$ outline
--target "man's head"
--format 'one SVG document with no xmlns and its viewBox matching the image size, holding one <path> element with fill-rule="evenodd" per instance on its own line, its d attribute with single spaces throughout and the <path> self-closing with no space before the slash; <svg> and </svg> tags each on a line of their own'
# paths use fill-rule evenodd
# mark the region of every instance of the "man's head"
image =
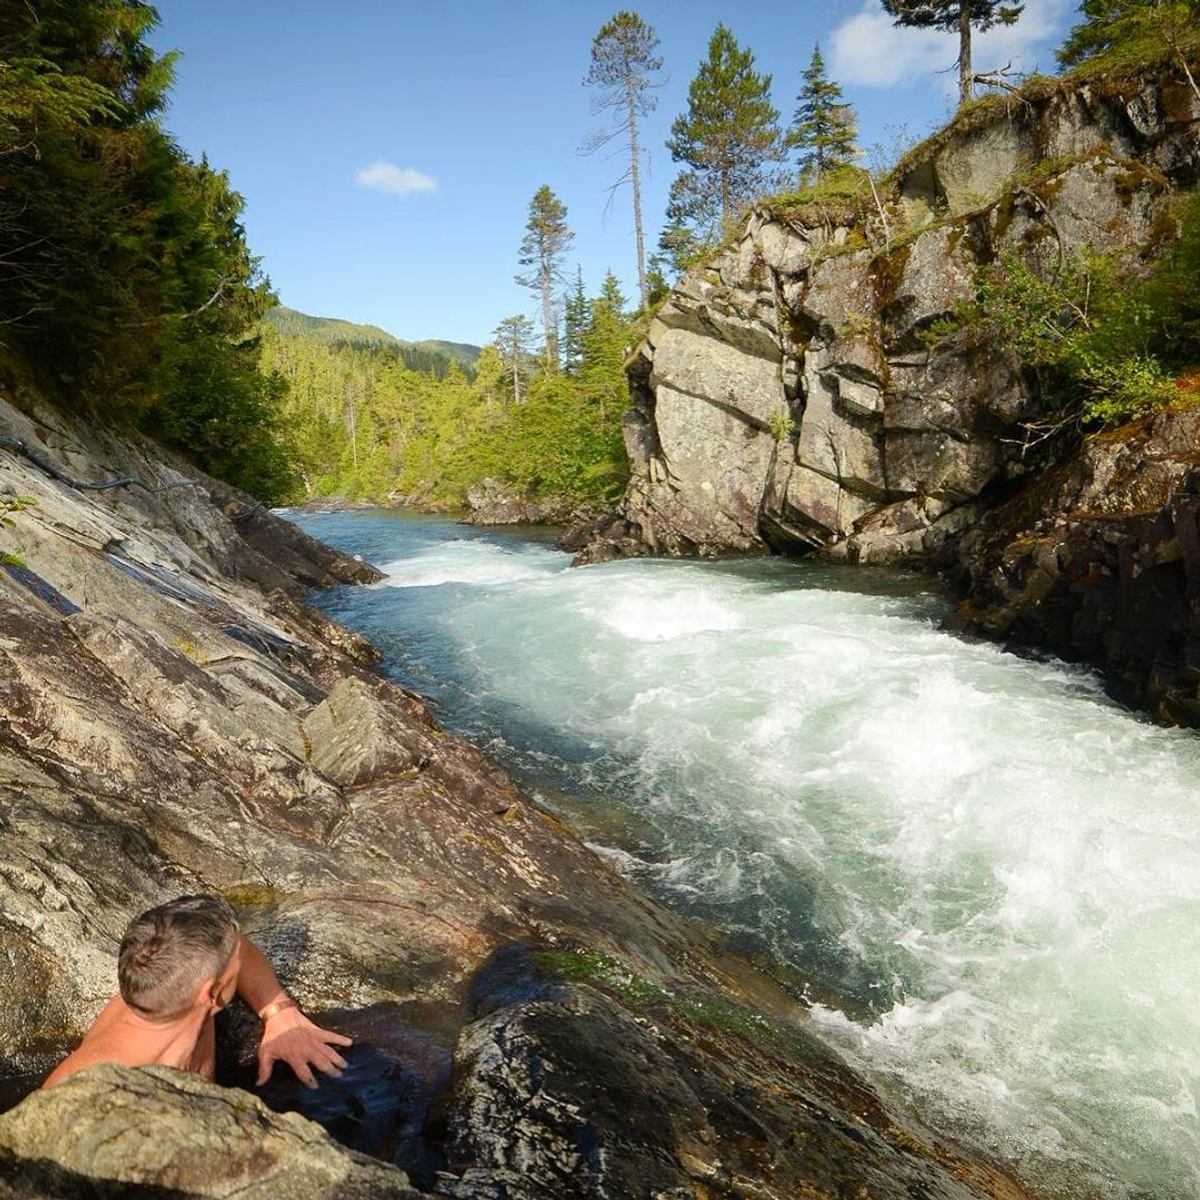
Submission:
<svg viewBox="0 0 1200 1200">
<path fill-rule="evenodd" d="M 118 977 L 121 996 L 129 1006 L 154 1021 L 173 1019 L 198 1006 L 214 1011 L 225 1006 L 232 998 L 236 987 L 240 930 L 232 909 L 224 900 L 210 895 L 184 896 L 143 913 L 130 924 L 122 940 L 118 960 Z"/>
</svg>

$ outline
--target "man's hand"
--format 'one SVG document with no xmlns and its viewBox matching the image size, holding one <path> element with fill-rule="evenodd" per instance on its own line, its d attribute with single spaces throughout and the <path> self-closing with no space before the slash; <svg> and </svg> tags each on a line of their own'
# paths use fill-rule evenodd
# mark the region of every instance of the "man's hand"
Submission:
<svg viewBox="0 0 1200 1200">
<path fill-rule="evenodd" d="M 259 1070 L 257 1085 L 261 1086 L 269 1080 L 275 1061 L 285 1061 L 308 1088 L 315 1088 L 318 1084 L 312 1068 L 337 1078 L 348 1064 L 332 1046 L 348 1046 L 353 1043 L 351 1038 L 320 1028 L 306 1017 L 297 1006 L 285 1008 L 269 1016 L 265 1022 L 258 1052 Z"/>
</svg>

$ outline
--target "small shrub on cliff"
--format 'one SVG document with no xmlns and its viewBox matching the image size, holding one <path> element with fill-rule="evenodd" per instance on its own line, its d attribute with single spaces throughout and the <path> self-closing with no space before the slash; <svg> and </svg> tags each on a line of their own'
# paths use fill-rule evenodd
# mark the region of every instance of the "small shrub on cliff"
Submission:
<svg viewBox="0 0 1200 1200">
<path fill-rule="evenodd" d="M 768 421 L 768 427 L 773 438 L 777 442 L 781 442 L 792 436 L 796 431 L 796 426 L 787 409 L 781 406 L 770 414 Z"/>
</svg>

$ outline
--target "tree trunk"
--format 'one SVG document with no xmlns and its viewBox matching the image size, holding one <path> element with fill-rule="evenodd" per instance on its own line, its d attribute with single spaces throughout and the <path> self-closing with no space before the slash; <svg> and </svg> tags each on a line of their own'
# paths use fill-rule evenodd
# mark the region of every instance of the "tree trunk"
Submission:
<svg viewBox="0 0 1200 1200">
<path fill-rule="evenodd" d="M 959 26 L 960 38 L 959 66 L 960 104 L 965 104 L 972 99 L 973 94 L 971 6 L 970 0 L 960 0 Z"/>
<path fill-rule="evenodd" d="M 644 242 L 641 205 L 638 143 L 637 139 L 636 106 L 632 75 L 627 75 L 626 87 L 629 121 L 631 164 L 631 179 L 634 213 L 639 295 L 642 310 L 648 309 L 648 293 L 646 280 Z"/>
<path fill-rule="evenodd" d="M 358 466 L 356 404 L 356 388 L 353 381 L 347 381 L 346 388 L 346 396 L 348 407 L 348 421 L 352 452 L 353 465 L 356 471 Z"/>
<path fill-rule="evenodd" d="M 547 371 L 557 370 L 557 330 L 554 316 L 553 293 L 553 283 L 549 262 L 544 260 L 541 266 L 541 282 L 543 327 L 545 340 L 545 358 Z"/>
</svg>

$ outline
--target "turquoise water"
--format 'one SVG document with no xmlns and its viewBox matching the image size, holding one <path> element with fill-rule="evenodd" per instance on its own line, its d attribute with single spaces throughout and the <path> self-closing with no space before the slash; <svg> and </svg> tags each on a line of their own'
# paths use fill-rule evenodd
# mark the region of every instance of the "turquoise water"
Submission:
<svg viewBox="0 0 1200 1200">
<path fill-rule="evenodd" d="M 1053 1195 L 1173 1198 L 1200 1197 L 1200 1020 L 1194 999 L 1200 966 L 1200 736 L 1153 727 L 1107 701 L 1092 676 L 1059 664 L 1031 662 L 939 631 L 944 601 L 923 583 L 894 575 L 774 561 L 727 563 L 628 562 L 568 571 L 568 557 L 517 533 L 472 531 L 443 520 L 388 511 L 297 516 L 305 529 L 382 567 L 386 583 L 320 595 L 320 606 L 380 644 L 391 676 L 432 698 L 440 720 L 492 749 L 552 806 L 565 807 L 589 840 L 632 878 L 681 909 L 719 924 L 739 949 L 768 952 L 811 981 L 809 997 L 822 1030 L 882 1088 L 1002 1155 Z"/>
</svg>

